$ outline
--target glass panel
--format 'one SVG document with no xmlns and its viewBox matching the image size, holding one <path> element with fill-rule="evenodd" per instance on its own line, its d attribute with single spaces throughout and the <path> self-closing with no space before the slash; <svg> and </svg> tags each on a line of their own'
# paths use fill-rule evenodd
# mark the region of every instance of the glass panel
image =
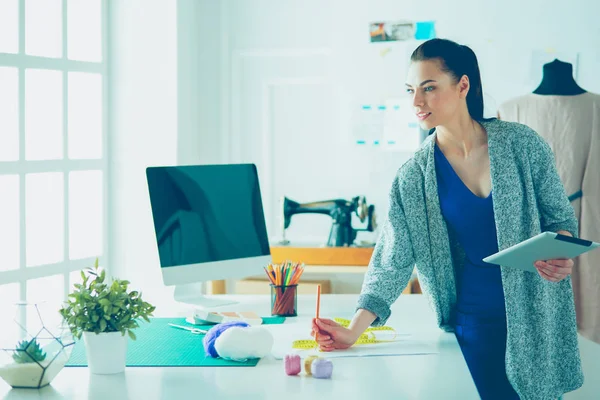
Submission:
<svg viewBox="0 0 600 400">
<path fill-rule="evenodd" d="M 69 173 L 69 259 L 77 259 L 101 255 L 103 242 L 103 175 L 102 171 L 79 171 Z"/>
<path fill-rule="evenodd" d="M 61 159 L 63 155 L 63 144 L 62 140 L 63 120 L 62 81 L 62 72 L 53 70 L 47 70 L 27 69 L 25 75 L 25 155 L 27 160 L 42 160 Z"/>
<path fill-rule="evenodd" d="M 0 161 L 15 161 L 19 159 L 19 98 L 18 75 L 18 69 L 10 67 L 0 67 Z"/>
<path fill-rule="evenodd" d="M 18 53 L 18 39 L 19 17 L 18 8 L 19 0 L 0 0 L 0 53 Z"/>
<path fill-rule="evenodd" d="M 72 72 L 68 76 L 68 148 L 69 158 L 74 159 L 98 159 L 102 157 L 102 78 L 100 74 Z"/>
<path fill-rule="evenodd" d="M 1 313 L 7 312 L 12 313 L 14 310 L 14 308 L 8 306 L 15 304 L 20 300 L 19 291 L 19 283 L 12 283 L 10 284 L 6 284 L 0 285 L 0 303 L 3 307 L 0 307 L 0 315 L 5 315 Z"/>
<path fill-rule="evenodd" d="M 62 57 L 62 0 L 25 0 L 25 52 L 29 55 L 58 58 Z"/>
<path fill-rule="evenodd" d="M 30 303 L 36 303 L 40 304 L 39 311 L 43 319 L 43 324 L 49 328 L 53 328 L 59 324 L 61 320 L 60 314 L 58 312 L 64 300 L 64 275 L 61 274 L 34 279 L 27 280 L 26 301 Z M 27 319 L 27 326 L 34 327 L 39 320 L 39 316 L 32 312 L 31 316 L 28 312 Z"/>
<path fill-rule="evenodd" d="M 80 270 L 76 270 L 78 271 L 73 271 L 69 273 L 69 287 L 68 292 L 70 293 L 74 291 L 75 289 L 73 285 L 77 283 L 81 284 L 82 280 Z"/>
<path fill-rule="evenodd" d="M 0 261 L 0 271 L 14 269 L 18 269 L 20 264 L 20 238 L 19 175 L 0 175 L 0 222 Z"/>
<path fill-rule="evenodd" d="M 101 0 L 68 0 L 67 7 L 67 22 L 68 58 L 74 60 L 97 62 L 102 62 L 102 48 L 101 35 L 102 31 L 101 22 Z"/>
<path fill-rule="evenodd" d="M 18 326 L 13 320 L 18 315 L 15 315 L 16 309 L 15 305 L 20 299 L 19 283 L 12 283 L 10 284 L 6 284 L 0 285 L 0 321 L 2 321 L 2 328 L 0 331 L 0 342 L 4 345 L 9 345 L 8 340 L 17 337 L 19 331 Z"/>
<path fill-rule="evenodd" d="M 71 293 L 74 289 L 74 284 L 78 283 L 80 284 L 82 283 L 81 270 L 86 270 L 94 266 L 94 260 L 84 266 L 79 270 L 73 271 L 69 273 L 69 293 Z M 99 260 L 99 268 L 101 269 L 105 269 L 102 260 Z M 89 285 L 89 280 L 88 283 Z"/>
<path fill-rule="evenodd" d="M 46 173 L 27 174 L 26 179 L 26 266 L 35 266 L 63 261 L 64 241 L 64 183 L 63 174 L 58 172 Z"/>
</svg>

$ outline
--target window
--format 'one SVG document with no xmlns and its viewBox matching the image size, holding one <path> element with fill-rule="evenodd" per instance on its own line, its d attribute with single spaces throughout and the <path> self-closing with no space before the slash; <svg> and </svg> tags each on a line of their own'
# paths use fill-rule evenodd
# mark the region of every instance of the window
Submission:
<svg viewBox="0 0 600 400">
<path fill-rule="evenodd" d="M 106 94 L 106 0 L 1 0 L 0 9 L 0 310 L 17 301 L 43 302 L 58 307 L 79 277 L 78 270 L 93 265 L 94 258 L 106 255 L 107 209 Z"/>
</svg>

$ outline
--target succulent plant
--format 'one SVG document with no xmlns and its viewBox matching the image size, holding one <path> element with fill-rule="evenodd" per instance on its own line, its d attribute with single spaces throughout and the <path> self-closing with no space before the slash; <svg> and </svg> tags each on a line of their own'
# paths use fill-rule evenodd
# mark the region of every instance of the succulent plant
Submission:
<svg viewBox="0 0 600 400">
<path fill-rule="evenodd" d="M 46 353 L 42 350 L 39 344 L 34 337 L 31 341 L 25 340 L 19 342 L 17 348 L 16 348 L 12 357 L 16 363 L 30 363 L 39 362 L 43 361 L 46 357 Z"/>
</svg>

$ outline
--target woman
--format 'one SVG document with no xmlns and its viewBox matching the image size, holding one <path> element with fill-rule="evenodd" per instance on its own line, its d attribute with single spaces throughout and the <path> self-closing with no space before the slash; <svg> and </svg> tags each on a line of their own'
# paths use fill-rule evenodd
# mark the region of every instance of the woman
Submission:
<svg viewBox="0 0 600 400">
<path fill-rule="evenodd" d="M 448 40 L 434 39 L 421 44 L 412 54 L 406 87 L 421 125 L 432 133 L 417 152 L 399 170 L 391 188 L 389 214 L 374 251 L 358 302 L 355 316 L 347 329 L 326 318 L 313 321 L 312 331 L 323 351 L 349 348 L 367 327 L 384 325 L 389 316 L 391 304 L 396 301 L 416 266 L 422 287 L 430 299 L 440 327 L 455 334 L 480 395 L 484 399 L 554 399 L 581 386 L 583 381 L 580 363 L 573 296 L 570 277 L 573 260 L 548 260 L 535 263 L 538 274 L 484 263 L 482 258 L 527 239 L 543 231 L 551 231 L 573 236 L 577 234 L 577 221 L 556 171 L 550 147 L 539 135 L 524 125 L 483 118 L 483 99 L 478 63 L 472 50 Z"/>
</svg>

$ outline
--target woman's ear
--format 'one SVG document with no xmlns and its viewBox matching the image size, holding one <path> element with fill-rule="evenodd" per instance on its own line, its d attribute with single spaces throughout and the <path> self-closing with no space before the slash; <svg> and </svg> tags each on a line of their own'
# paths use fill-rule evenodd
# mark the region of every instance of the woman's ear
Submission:
<svg viewBox="0 0 600 400">
<path fill-rule="evenodd" d="M 463 75 L 459 81 L 458 85 L 459 89 L 459 96 L 462 98 L 466 98 L 470 88 L 470 84 L 469 79 L 467 75 Z"/>
</svg>

